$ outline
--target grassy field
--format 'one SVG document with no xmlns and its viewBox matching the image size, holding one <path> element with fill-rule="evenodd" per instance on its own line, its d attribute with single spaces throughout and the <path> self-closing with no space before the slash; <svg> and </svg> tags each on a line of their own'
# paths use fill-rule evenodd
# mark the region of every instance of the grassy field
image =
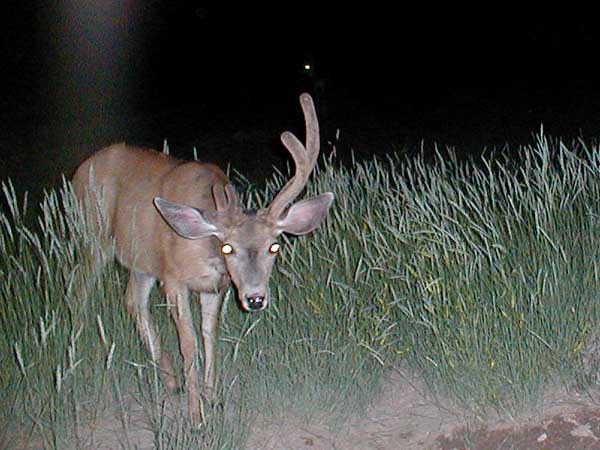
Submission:
<svg viewBox="0 0 600 450">
<path fill-rule="evenodd" d="M 600 316 L 600 225 L 600 152 L 579 142 L 567 146 L 540 135 L 530 148 L 462 162 L 446 152 L 431 158 L 395 156 L 342 167 L 328 160 L 310 185 L 310 193 L 334 190 L 337 199 L 327 220 L 311 237 L 287 240 L 271 282 L 275 302 L 266 312 L 251 316 L 240 311 L 232 294 L 227 297 L 220 328 L 220 399 L 200 432 L 187 429 L 184 414 L 162 414 L 167 395 L 121 303 L 127 274 L 114 263 L 99 271 L 94 263 L 107 257 L 85 232 L 67 186 L 47 194 L 37 225 L 25 226 L 23 201 L 16 199 L 8 182 L 2 188 L 12 211 L 0 217 L 0 355 L 4 364 L 0 376 L 0 422 L 14 432 L 4 440 L 9 449 L 13 439 L 34 434 L 48 448 L 74 448 L 84 426 L 109 407 L 125 412 L 128 397 L 143 403 L 158 448 L 242 449 L 247 430 L 263 417 L 283 417 L 292 410 L 308 419 L 343 420 L 348 413 L 359 413 L 377 393 L 387 369 L 404 365 L 422 377 L 433 394 L 439 393 L 464 407 L 482 414 L 489 410 L 514 412 L 536 403 L 549 383 L 589 383 L 597 367 L 581 365 Z M 177 339 L 157 291 L 153 310 L 167 347 L 177 355 Z M 247 197 L 248 204 L 262 205 L 282 183 L 281 175 Z M 125 438 L 122 448 L 131 448 Z"/>
</svg>

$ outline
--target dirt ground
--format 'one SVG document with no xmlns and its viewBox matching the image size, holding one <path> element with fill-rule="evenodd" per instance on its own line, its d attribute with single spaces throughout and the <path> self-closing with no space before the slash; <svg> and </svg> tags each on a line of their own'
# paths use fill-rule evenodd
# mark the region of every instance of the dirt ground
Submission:
<svg viewBox="0 0 600 450">
<path fill-rule="evenodd" d="M 306 424 L 292 417 L 253 427 L 245 450 L 460 450 L 464 449 L 483 450 L 509 449 L 516 450 L 600 450 L 600 393 L 580 394 L 558 390 L 549 394 L 536 412 L 519 418 L 489 418 L 485 420 L 466 420 L 464 414 L 443 407 L 424 396 L 421 387 L 400 372 L 396 372 L 387 381 L 381 394 L 362 416 L 352 417 L 343 425 L 336 429 L 317 423 Z M 87 429 L 80 431 L 81 441 L 73 444 L 72 449 L 116 450 L 121 448 L 154 449 L 154 438 L 139 404 L 131 399 L 125 433 L 122 420 L 114 414 L 107 414 Z M 7 440 L 0 429 L 0 449 L 39 450 L 46 448 L 43 442 L 34 440 Z"/>
<path fill-rule="evenodd" d="M 447 450 L 493 450 L 500 449 L 523 450 L 600 450 L 600 400 L 594 396 L 558 390 L 549 394 L 535 414 L 511 419 L 492 418 L 485 421 L 467 420 L 461 412 L 448 410 L 425 397 L 419 383 L 414 383 L 401 373 L 395 373 L 388 381 L 381 395 L 362 417 L 355 417 L 337 431 L 313 425 L 296 425 L 291 422 L 273 423 L 251 436 L 246 450 Z"/>
</svg>

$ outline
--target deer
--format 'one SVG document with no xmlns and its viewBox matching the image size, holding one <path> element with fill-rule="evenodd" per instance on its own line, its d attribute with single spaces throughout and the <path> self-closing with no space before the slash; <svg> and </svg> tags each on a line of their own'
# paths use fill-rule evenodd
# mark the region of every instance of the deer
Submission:
<svg viewBox="0 0 600 450">
<path fill-rule="evenodd" d="M 204 422 L 202 400 L 214 401 L 217 378 L 216 348 L 218 323 L 225 292 L 233 283 L 242 310 L 252 313 L 264 310 L 270 302 L 268 285 L 275 260 L 281 249 L 279 238 L 282 233 L 300 236 L 314 231 L 326 217 L 335 196 L 329 192 L 293 203 L 304 189 L 317 162 L 320 148 L 319 126 L 314 104 L 310 94 L 301 94 L 300 100 L 306 126 L 306 142 L 302 143 L 292 132 L 284 131 L 279 138 L 294 160 L 295 172 L 266 208 L 255 210 L 242 209 L 235 189 L 219 166 L 197 161 L 183 161 L 161 152 L 120 143 L 99 150 L 80 165 L 72 179 L 74 191 L 90 223 L 89 230 L 111 240 L 117 261 L 130 272 L 125 294 L 125 307 L 134 320 L 139 334 L 149 353 L 154 366 L 159 368 L 164 385 L 173 392 L 182 389 L 170 355 L 162 349 L 160 339 L 149 309 L 149 295 L 158 280 L 178 334 L 190 420 L 194 427 Z M 200 324 L 204 355 L 203 391 L 197 369 L 198 343 L 190 305 L 190 291 L 199 294 L 201 317 Z"/>
</svg>

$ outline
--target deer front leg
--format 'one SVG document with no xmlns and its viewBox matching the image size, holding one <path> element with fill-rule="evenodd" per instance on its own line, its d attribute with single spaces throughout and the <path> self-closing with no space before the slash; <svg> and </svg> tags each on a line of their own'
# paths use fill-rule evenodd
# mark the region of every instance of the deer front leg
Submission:
<svg viewBox="0 0 600 450">
<path fill-rule="evenodd" d="M 201 293 L 200 297 L 202 321 L 201 325 L 204 350 L 204 385 L 206 393 L 210 400 L 214 400 L 216 389 L 216 376 L 217 372 L 216 359 L 216 348 L 218 324 L 222 298 L 222 294 L 206 293 Z"/>
<path fill-rule="evenodd" d="M 165 283 L 164 288 L 168 303 L 170 307 L 171 315 L 178 331 L 180 350 L 183 360 L 183 365 L 185 384 L 188 397 L 189 413 L 192 426 L 199 426 L 203 419 L 200 404 L 200 388 L 197 368 L 196 364 L 198 352 L 196 332 L 193 324 L 189 300 L 189 293 L 187 287 L 177 284 L 169 284 Z"/>
<path fill-rule="evenodd" d="M 160 339 L 156 331 L 155 325 L 149 311 L 149 295 L 156 279 L 147 275 L 133 271 L 131 270 L 125 296 L 126 307 L 131 316 L 135 319 L 137 328 L 140 335 L 151 356 L 152 361 L 160 367 L 163 380 L 169 390 L 174 390 L 178 389 L 179 385 L 171 360 L 168 354 L 162 351 Z"/>
</svg>

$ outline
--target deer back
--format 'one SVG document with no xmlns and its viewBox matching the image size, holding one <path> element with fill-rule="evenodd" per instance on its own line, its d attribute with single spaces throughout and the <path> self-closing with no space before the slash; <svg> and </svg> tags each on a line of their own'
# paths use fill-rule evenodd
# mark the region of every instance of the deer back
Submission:
<svg viewBox="0 0 600 450">
<path fill-rule="evenodd" d="M 215 211 L 215 204 L 211 188 L 216 185 L 224 185 L 228 183 L 226 175 L 216 166 L 195 161 L 185 162 L 156 151 L 128 146 L 122 143 L 100 150 L 82 164 L 73 178 L 74 189 L 78 197 L 85 200 L 86 210 L 99 212 L 102 217 L 92 213 L 91 220 L 97 223 L 103 220 L 106 233 L 115 239 L 117 257 L 124 266 L 136 271 L 153 275 L 160 279 L 181 280 L 194 280 L 199 283 L 208 276 L 212 280 L 204 280 L 211 285 L 225 273 L 217 239 L 184 240 L 177 236 L 156 210 L 152 199 L 159 195 L 204 211 Z M 206 264 L 196 264 L 204 260 Z"/>
</svg>

